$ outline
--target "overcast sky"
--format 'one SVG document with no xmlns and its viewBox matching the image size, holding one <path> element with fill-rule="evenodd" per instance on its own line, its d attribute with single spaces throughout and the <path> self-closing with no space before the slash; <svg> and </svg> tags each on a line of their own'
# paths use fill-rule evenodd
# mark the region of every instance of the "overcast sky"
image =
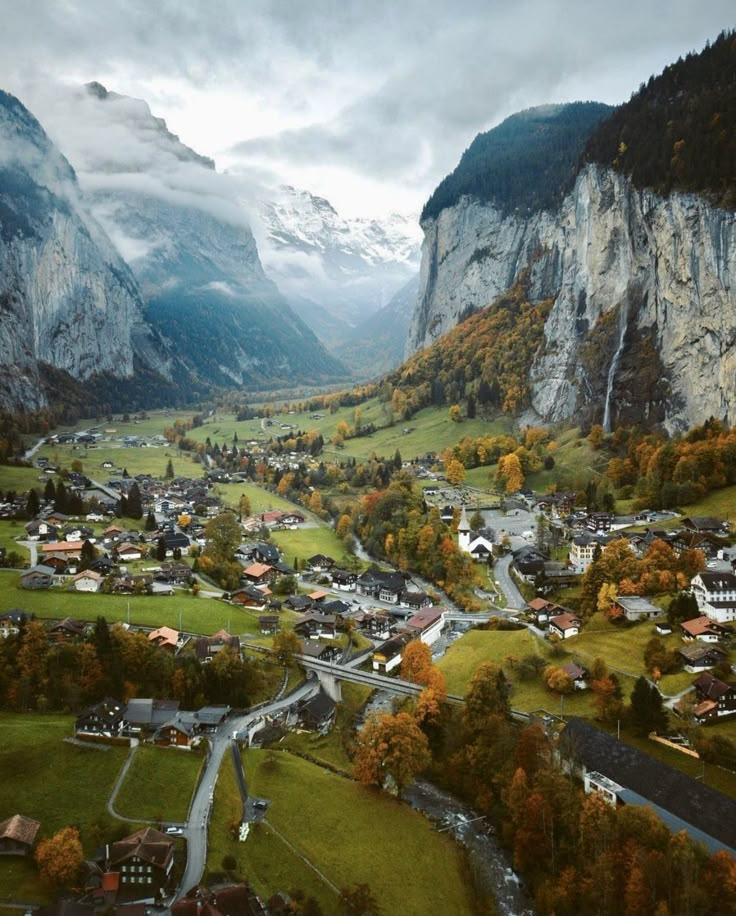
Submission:
<svg viewBox="0 0 736 916">
<path fill-rule="evenodd" d="M 303 187 L 328 198 L 344 216 L 418 211 L 439 180 L 452 168 L 473 137 L 519 109 L 544 103 L 588 99 L 618 104 L 653 73 L 736 23 L 733 1 L 573 0 L 308 0 L 103 0 L 0 0 L 0 85 L 30 105 L 42 88 L 97 80 L 113 91 L 144 99 L 185 143 L 216 160 L 218 168 Z"/>
</svg>

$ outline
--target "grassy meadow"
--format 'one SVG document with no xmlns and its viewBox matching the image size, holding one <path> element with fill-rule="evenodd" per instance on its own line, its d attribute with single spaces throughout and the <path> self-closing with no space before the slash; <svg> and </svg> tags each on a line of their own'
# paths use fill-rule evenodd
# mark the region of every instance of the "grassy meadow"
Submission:
<svg viewBox="0 0 736 916">
<path fill-rule="evenodd" d="M 254 794 L 271 800 L 266 819 L 301 854 L 320 869 L 336 887 L 366 882 L 381 903 L 382 912 L 411 916 L 424 916 L 428 913 L 451 913 L 457 916 L 472 913 L 472 901 L 464 880 L 462 854 L 451 838 L 436 833 L 425 817 L 389 795 L 360 785 L 287 753 L 247 750 L 244 755 L 247 784 Z M 260 830 L 245 843 L 246 873 L 255 881 L 266 881 L 270 894 L 284 887 L 273 882 L 280 863 L 273 858 L 274 846 L 267 848 L 268 875 L 258 871 L 266 858 L 260 848 L 265 829 Z M 294 888 L 297 878 L 282 872 L 277 879 Z M 387 840 L 391 849 L 400 850 L 400 855 L 390 855 Z M 320 898 L 330 898 L 326 887 Z"/>
<path fill-rule="evenodd" d="M 193 792 L 205 758 L 201 753 L 176 748 L 154 747 L 141 745 L 136 750 L 131 764 L 115 801 L 115 810 L 121 815 L 134 819 L 181 823 L 186 821 Z"/>
</svg>

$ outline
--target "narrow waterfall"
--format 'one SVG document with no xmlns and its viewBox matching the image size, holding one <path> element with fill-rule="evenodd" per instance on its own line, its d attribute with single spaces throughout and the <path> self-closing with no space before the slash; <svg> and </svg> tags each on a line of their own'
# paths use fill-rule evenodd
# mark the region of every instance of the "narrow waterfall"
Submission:
<svg viewBox="0 0 736 916">
<path fill-rule="evenodd" d="M 607 433 L 611 433 L 611 405 L 613 385 L 620 360 L 623 350 L 628 324 L 628 309 L 623 302 L 620 307 L 620 312 L 619 325 L 620 323 L 618 345 L 613 357 L 609 368 L 603 420 L 603 430 Z"/>
</svg>

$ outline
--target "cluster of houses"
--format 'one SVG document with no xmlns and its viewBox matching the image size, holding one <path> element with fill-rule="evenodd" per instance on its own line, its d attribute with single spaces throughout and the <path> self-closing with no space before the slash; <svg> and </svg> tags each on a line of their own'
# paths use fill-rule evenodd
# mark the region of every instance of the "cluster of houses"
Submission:
<svg viewBox="0 0 736 916">
<path fill-rule="evenodd" d="M 113 913 L 117 916 L 146 916 L 151 905 L 162 904 L 175 890 L 176 874 L 183 863 L 184 851 L 174 835 L 146 826 L 123 838 L 99 847 L 84 864 L 83 890 L 75 900 L 60 900 L 35 911 L 40 916 L 93 916 L 101 912 Z M 281 912 L 278 899 L 274 900 L 275 909 L 267 908 L 246 881 L 221 887 L 215 892 L 204 886 L 196 885 L 169 909 L 173 916 L 264 916 L 269 912 Z M 19 813 L 0 822 L 0 855 L 31 858 L 39 838 L 41 823 Z"/>
</svg>

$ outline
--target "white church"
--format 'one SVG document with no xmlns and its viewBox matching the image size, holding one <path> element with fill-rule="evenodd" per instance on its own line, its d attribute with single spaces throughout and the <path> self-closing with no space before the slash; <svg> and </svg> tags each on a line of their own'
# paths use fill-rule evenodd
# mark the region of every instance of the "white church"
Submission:
<svg viewBox="0 0 736 916">
<path fill-rule="evenodd" d="M 485 528 L 476 533 L 472 531 L 467 519 L 465 507 L 463 507 L 457 531 L 458 535 L 458 545 L 461 550 L 471 555 L 476 562 L 487 562 L 492 554 L 492 549 L 495 539 L 495 534 L 491 529 Z"/>
</svg>

